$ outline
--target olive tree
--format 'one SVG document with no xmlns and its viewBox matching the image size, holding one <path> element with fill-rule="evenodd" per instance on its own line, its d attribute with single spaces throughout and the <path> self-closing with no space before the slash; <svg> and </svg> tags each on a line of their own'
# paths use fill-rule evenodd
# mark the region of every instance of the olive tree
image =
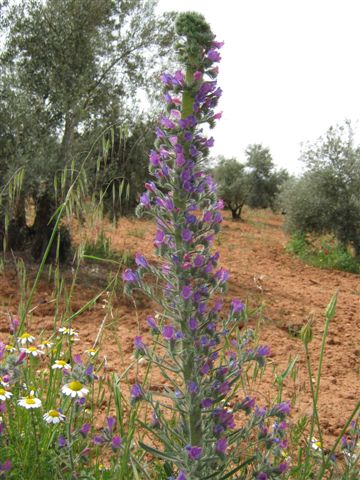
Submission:
<svg viewBox="0 0 360 480">
<path fill-rule="evenodd" d="M 354 144 L 354 136 L 350 123 L 346 121 L 345 125 L 329 128 L 324 137 L 320 137 L 313 145 L 309 144 L 302 154 L 302 158 L 307 168 L 303 176 L 299 179 L 286 184 L 280 195 L 280 200 L 282 207 L 286 212 L 285 226 L 291 233 L 298 232 L 304 233 L 311 232 L 320 234 L 325 233 L 333 234 L 338 241 L 346 248 L 352 245 L 358 258 L 360 258 L 360 147 Z"/>
<path fill-rule="evenodd" d="M 0 129 L 0 158 L 1 170 L 0 187 L 8 182 L 19 168 L 24 170 L 23 196 L 31 197 L 35 206 L 35 219 L 32 231 L 33 255 L 38 258 L 42 255 L 53 226 L 52 217 L 56 207 L 53 188 L 54 176 L 65 168 L 76 168 L 91 148 L 100 131 L 113 123 L 138 123 L 139 111 L 138 92 L 150 90 L 162 59 L 167 59 L 173 28 L 168 14 L 158 18 L 155 12 L 156 1 L 133 0 L 26 0 L 22 2 L 7 2 L 6 8 L 2 10 L 1 35 L 4 46 L 0 59 L 0 105 L 5 122 L 4 128 Z M 4 210 L 6 206 L 4 202 L 0 214 L 0 231 L 4 221 Z M 17 213 L 21 219 L 25 218 L 21 207 L 25 202 L 20 201 Z M 94 169 L 91 164 L 87 166 L 89 176 Z M 22 222 L 11 219 L 15 226 Z"/>
<path fill-rule="evenodd" d="M 214 176 L 217 183 L 219 196 L 224 202 L 225 207 L 231 211 L 233 220 L 237 220 L 241 219 L 241 215 L 242 209 L 246 202 L 247 198 L 251 191 L 252 186 L 249 180 L 249 175 L 246 171 L 245 165 L 240 163 L 235 159 L 226 159 L 221 156 L 219 164 L 214 171 Z"/>
</svg>

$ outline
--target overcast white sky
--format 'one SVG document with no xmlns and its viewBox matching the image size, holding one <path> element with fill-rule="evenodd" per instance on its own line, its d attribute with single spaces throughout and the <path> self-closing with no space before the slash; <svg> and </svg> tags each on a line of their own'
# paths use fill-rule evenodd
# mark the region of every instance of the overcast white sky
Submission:
<svg viewBox="0 0 360 480">
<path fill-rule="evenodd" d="M 330 125 L 343 122 L 347 117 L 356 123 L 360 117 L 360 0 L 159 0 L 159 10 L 198 11 L 206 17 L 218 39 L 225 42 L 222 52 L 223 59 L 220 66 L 219 84 L 224 92 L 219 108 L 225 113 L 213 133 L 216 142 L 212 153 L 244 159 L 244 150 L 249 143 L 260 143 L 269 147 L 277 166 L 285 167 L 293 173 L 301 171 L 302 165 L 298 160 L 301 142 L 314 140 L 325 132 Z M 360 141 L 360 125 L 357 129 L 357 141 Z"/>
</svg>

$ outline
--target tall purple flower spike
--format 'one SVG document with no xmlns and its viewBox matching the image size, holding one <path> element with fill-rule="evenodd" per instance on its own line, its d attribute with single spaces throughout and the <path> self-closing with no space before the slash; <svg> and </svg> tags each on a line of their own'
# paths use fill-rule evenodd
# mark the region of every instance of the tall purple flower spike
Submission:
<svg viewBox="0 0 360 480">
<path fill-rule="evenodd" d="M 171 402 L 170 413 L 178 412 L 178 425 L 167 429 L 167 416 L 161 417 L 161 409 L 156 409 L 157 424 L 168 453 L 178 470 L 178 479 L 201 479 L 217 470 L 221 474 L 231 463 L 231 435 L 236 428 L 235 417 L 226 407 L 226 401 L 233 396 L 233 387 L 239 382 L 245 361 L 262 362 L 269 351 L 262 347 L 255 351 L 248 346 L 249 337 L 242 342 L 233 341 L 233 349 L 219 356 L 220 344 L 245 313 L 245 305 L 239 300 L 234 300 L 226 318 L 221 317 L 222 303 L 218 296 L 225 289 L 229 274 L 225 269 L 218 267 L 219 254 L 211 251 L 215 236 L 221 228 L 223 202 L 216 197 L 216 184 L 206 170 L 206 160 L 215 139 L 205 133 L 204 124 L 213 128 L 222 113 L 215 110 L 222 92 L 216 81 L 222 43 L 216 42 L 210 28 L 201 15 L 193 13 L 179 14 L 176 27 L 179 38 L 177 46 L 179 58 L 187 67 L 185 72 L 180 70 L 173 74 L 166 72 L 161 75 L 167 112 L 160 117 L 155 145 L 149 156 L 149 170 L 154 179 L 146 183 L 137 212 L 152 217 L 156 223 L 154 245 L 160 260 L 160 267 L 151 266 L 139 252 L 136 256 L 137 272 L 127 268 L 123 275 L 126 292 L 138 287 L 160 304 L 162 312 L 156 322 L 151 316 L 146 320 L 158 349 L 145 348 L 140 337 L 135 338 L 135 348 L 156 364 L 170 384 L 166 391 Z M 157 406 L 156 394 L 145 392 L 145 388 L 136 383 L 131 390 L 131 402 L 149 401 L 153 408 Z M 157 279 L 156 288 L 146 284 L 143 278 L 144 271 L 150 271 Z M 236 408 L 249 413 L 254 408 L 254 402 L 247 399 Z M 274 416 L 282 415 L 286 409 L 282 406 L 273 411 Z M 174 430 L 177 436 L 177 444 L 171 453 Z M 254 425 L 263 423 L 265 416 L 257 416 Z M 156 451 L 153 447 L 148 447 L 153 455 Z M 162 408 L 167 408 L 166 403 L 162 403 Z M 182 449 L 178 444 L 183 441 Z"/>
</svg>

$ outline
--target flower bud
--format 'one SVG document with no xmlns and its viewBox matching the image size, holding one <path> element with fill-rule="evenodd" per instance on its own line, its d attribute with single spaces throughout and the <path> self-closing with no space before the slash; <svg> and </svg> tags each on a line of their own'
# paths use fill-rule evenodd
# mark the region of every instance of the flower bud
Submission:
<svg viewBox="0 0 360 480">
<path fill-rule="evenodd" d="M 303 342 L 307 345 L 308 344 L 312 341 L 312 319 L 310 319 L 301 329 L 300 333 L 300 337 Z"/>
</svg>

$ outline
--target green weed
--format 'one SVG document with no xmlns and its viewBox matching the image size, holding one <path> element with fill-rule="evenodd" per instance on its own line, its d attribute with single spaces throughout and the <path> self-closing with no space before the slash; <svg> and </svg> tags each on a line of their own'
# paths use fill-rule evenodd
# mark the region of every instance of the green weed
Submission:
<svg viewBox="0 0 360 480">
<path fill-rule="evenodd" d="M 319 268 L 332 269 L 355 273 L 360 273 L 360 265 L 359 263 L 350 252 L 334 240 L 325 238 L 319 240 L 314 243 L 310 241 L 305 235 L 298 234 L 293 236 L 288 243 L 286 248 L 288 252 L 297 255 L 306 263 Z"/>
</svg>

